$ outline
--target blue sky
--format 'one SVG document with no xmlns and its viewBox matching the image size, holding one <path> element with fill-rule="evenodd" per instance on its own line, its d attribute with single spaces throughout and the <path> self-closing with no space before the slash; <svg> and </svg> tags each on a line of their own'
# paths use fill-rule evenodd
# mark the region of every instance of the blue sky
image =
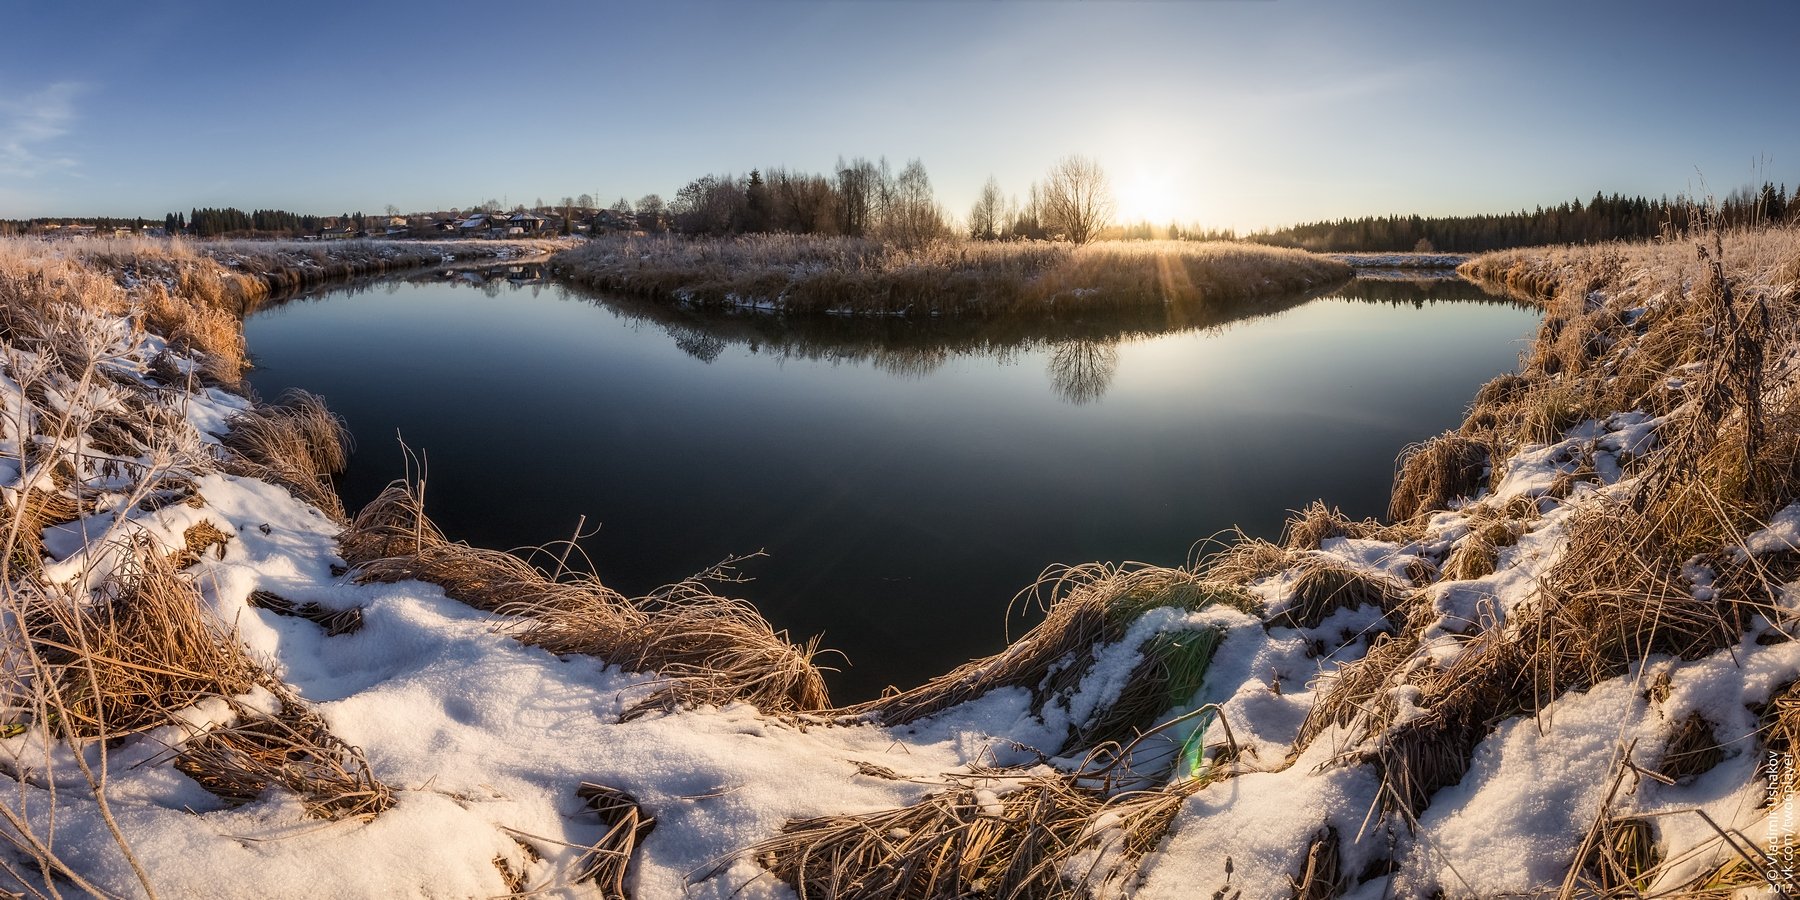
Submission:
<svg viewBox="0 0 1800 900">
<path fill-rule="evenodd" d="M 1495 212 L 1606 192 L 1661 194 L 1706 188 L 1720 193 L 1755 179 L 1800 184 L 1800 71 L 1791 59 L 1800 3 L 1531 2 L 1358 4 L 1339 0 L 1097 0 L 748 0 L 744 2 L 315 4 L 0 1 L 8 52 L 0 56 L 0 215 L 151 215 L 198 206 L 276 207 L 315 213 L 466 206 L 491 197 L 518 204 L 588 193 L 611 199 L 673 193 L 693 176 L 777 165 L 827 171 L 840 155 L 923 160 L 948 211 L 962 215 L 990 173 L 1015 194 L 1067 153 L 1094 155 L 1110 173 L 1125 212 L 1246 229 L 1355 214 Z"/>
</svg>

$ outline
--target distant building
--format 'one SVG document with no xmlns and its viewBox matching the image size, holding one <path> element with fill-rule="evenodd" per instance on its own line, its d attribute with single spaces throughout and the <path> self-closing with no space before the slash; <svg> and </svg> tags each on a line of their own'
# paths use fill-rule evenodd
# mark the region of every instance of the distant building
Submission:
<svg viewBox="0 0 1800 900">
<path fill-rule="evenodd" d="M 509 229 L 516 228 L 520 233 L 529 235 L 538 233 L 544 229 L 547 220 L 543 217 L 527 212 L 522 211 L 512 214 L 507 220 Z"/>
</svg>

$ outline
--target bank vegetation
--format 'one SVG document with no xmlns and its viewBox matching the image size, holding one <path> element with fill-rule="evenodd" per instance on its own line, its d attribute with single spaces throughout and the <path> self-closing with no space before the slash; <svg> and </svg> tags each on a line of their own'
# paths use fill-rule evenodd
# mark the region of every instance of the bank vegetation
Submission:
<svg viewBox="0 0 1800 900">
<path fill-rule="evenodd" d="M 1316 289 L 1347 280 L 1353 273 L 1343 262 L 1298 251 L 1226 242 L 1098 242 L 1079 246 L 1062 242 L 938 241 L 914 247 L 860 238 L 775 235 L 698 238 L 662 236 L 602 237 L 557 255 L 552 263 L 558 276 L 589 287 L 698 308 L 753 308 L 794 313 L 1001 317 L 1178 305 L 1199 306 Z"/>
<path fill-rule="evenodd" d="M 790 642 L 734 592 L 730 563 L 635 599 L 610 590 L 556 547 L 534 561 L 455 543 L 430 523 L 419 483 L 401 483 L 355 515 L 334 506 L 328 471 L 343 462 L 342 426 L 312 397 L 259 406 L 227 391 L 243 353 L 234 310 L 278 260 L 139 245 L 73 256 L 35 244 L 0 244 L 0 449 L 6 517 L 0 563 L 6 798 L 0 801 L 0 881 L 20 893 L 171 896 L 194 892 L 295 894 L 359 884 L 363 893 L 673 895 L 704 882 L 713 893 L 828 898 L 1553 895 L 1718 897 L 1796 885 L 1780 866 L 1782 811 L 1795 801 L 1795 779 L 1764 777 L 1800 740 L 1800 313 L 1800 232 L 1702 227 L 1661 243 L 1515 251 L 1472 259 L 1463 271 L 1545 310 L 1519 368 L 1482 387 L 1461 427 L 1403 451 L 1387 517 L 1357 522 L 1319 502 L 1296 513 L 1280 540 L 1232 539 L 1185 567 L 1096 564 L 1052 568 L 1020 598 L 1046 606 L 1044 621 L 994 656 L 852 708 L 832 704 L 807 642 Z M 710 306 L 779 299 L 792 310 L 839 311 L 847 284 L 886 312 L 970 312 L 989 297 L 964 282 L 1023 285 L 1001 309 L 1042 309 L 1132 286 L 1161 298 L 1274 276 L 1235 246 L 1148 252 L 1026 244 L 899 249 L 855 241 L 755 237 L 713 242 L 630 240 L 592 244 L 558 258 L 565 272 L 599 286 Z M 928 299 L 930 277 L 958 301 Z"/>
</svg>

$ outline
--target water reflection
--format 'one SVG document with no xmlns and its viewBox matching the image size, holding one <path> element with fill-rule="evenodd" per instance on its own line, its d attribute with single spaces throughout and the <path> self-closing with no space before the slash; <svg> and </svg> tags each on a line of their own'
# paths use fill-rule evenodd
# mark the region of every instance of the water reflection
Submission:
<svg viewBox="0 0 1800 900">
<path fill-rule="evenodd" d="M 778 359 L 867 364 L 880 371 L 901 377 L 923 377 L 959 358 L 987 359 L 1007 365 L 1028 352 L 1047 352 L 1046 377 L 1053 394 L 1071 405 L 1089 404 L 1104 397 L 1119 370 L 1119 345 L 1189 331 L 1215 332 L 1246 321 L 1279 316 L 1310 301 L 1328 298 L 1418 308 L 1445 303 L 1502 305 L 1529 311 L 1529 307 L 1495 296 L 1456 276 L 1428 278 L 1410 272 L 1402 278 L 1364 277 L 1327 289 L 1248 301 L 1095 312 L 1039 319 L 909 319 L 896 317 L 788 316 L 762 311 L 695 311 L 629 297 L 599 294 L 566 288 L 628 321 L 655 325 L 691 358 L 710 364 L 732 345 Z"/>
<path fill-rule="evenodd" d="M 1019 321 L 924 320 L 697 313 L 520 278 L 507 264 L 467 277 L 430 270 L 401 281 L 367 282 L 272 306 L 245 321 L 254 388 L 266 397 L 296 386 L 320 393 L 351 426 L 359 447 L 338 484 L 348 507 L 359 508 L 404 470 L 396 434 L 429 460 L 430 513 L 449 534 L 481 547 L 526 547 L 566 538 L 580 518 L 604 527 L 584 544 L 604 582 L 639 595 L 730 556 L 764 550 L 739 593 L 798 639 L 820 634 L 854 666 L 829 678 L 840 701 L 871 697 L 888 684 L 908 686 L 1003 645 L 1008 601 L 1049 563 L 1131 559 L 1179 565 L 1199 539 L 1236 525 L 1262 538 L 1278 535 L 1286 512 L 1320 497 L 1358 518 L 1385 511 L 1396 451 L 1457 423 L 1479 384 L 1510 368 L 1537 318 L 1461 283 L 1351 282 L 1314 301 L 1298 296 L 1229 308 L 1173 308 Z"/>
<path fill-rule="evenodd" d="M 1075 340 L 1056 344 L 1051 349 L 1047 366 L 1052 388 L 1061 399 L 1074 404 L 1083 404 L 1099 399 L 1110 385 L 1118 366 L 1119 358 L 1115 342 Z"/>
</svg>

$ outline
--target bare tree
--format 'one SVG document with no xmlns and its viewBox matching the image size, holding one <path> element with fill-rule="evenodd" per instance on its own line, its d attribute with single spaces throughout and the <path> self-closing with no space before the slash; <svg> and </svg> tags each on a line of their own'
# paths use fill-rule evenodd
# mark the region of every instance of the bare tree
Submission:
<svg viewBox="0 0 1800 900">
<path fill-rule="evenodd" d="M 575 199 L 575 205 L 585 210 L 594 208 L 595 204 L 593 196 L 587 193 L 583 193 Z"/>
<path fill-rule="evenodd" d="M 1061 160 L 1051 168 L 1043 189 L 1044 218 L 1046 226 L 1077 245 L 1092 241 L 1110 222 L 1115 207 L 1108 179 L 1096 160 L 1086 156 L 1072 155 Z"/>
<path fill-rule="evenodd" d="M 997 180 L 991 175 L 984 185 L 970 212 L 969 221 L 969 231 L 972 238 L 982 240 L 993 240 L 999 238 L 1006 225 L 1006 202 Z"/>
<path fill-rule="evenodd" d="M 884 157 L 879 167 L 864 158 L 859 157 L 846 164 L 840 157 L 837 166 L 837 193 L 840 206 L 838 220 L 844 234 L 861 238 L 875 231 L 887 191 L 884 184 L 887 179 L 887 165 Z"/>
<path fill-rule="evenodd" d="M 882 237 L 904 246 L 918 246 L 944 235 L 947 228 L 942 208 L 935 201 L 929 177 L 921 161 L 914 158 L 908 162 L 898 177 L 894 179 L 882 211 Z"/>
<path fill-rule="evenodd" d="M 742 182 L 734 176 L 709 174 L 693 181 L 679 190 L 669 209 L 678 228 L 685 233 L 721 235 L 733 232 L 743 218 L 745 199 Z"/>
<path fill-rule="evenodd" d="M 1074 340 L 1054 345 L 1047 363 L 1047 368 L 1055 393 L 1069 403 L 1080 405 L 1097 400 L 1106 393 L 1116 372 L 1118 364 L 1118 353 L 1114 343 L 1105 341 Z"/>
</svg>

